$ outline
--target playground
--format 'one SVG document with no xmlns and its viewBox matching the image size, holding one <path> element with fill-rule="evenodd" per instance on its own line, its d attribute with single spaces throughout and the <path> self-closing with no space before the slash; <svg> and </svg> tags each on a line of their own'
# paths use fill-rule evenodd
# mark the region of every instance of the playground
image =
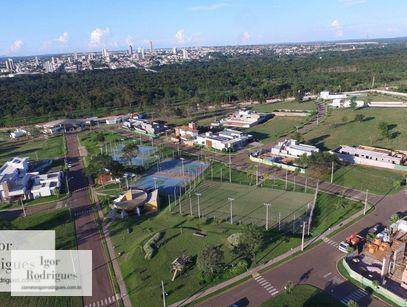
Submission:
<svg viewBox="0 0 407 307">
<path fill-rule="evenodd" d="M 169 200 L 172 201 L 172 211 L 199 217 L 212 218 L 230 221 L 230 208 L 232 205 L 232 215 L 233 223 L 243 224 L 254 223 L 262 226 L 266 224 L 266 215 L 268 211 L 269 228 L 275 227 L 291 231 L 294 226 L 296 233 L 301 225 L 301 221 L 306 219 L 314 198 L 314 194 L 281 190 L 229 183 L 207 180 L 202 183 L 190 194 L 186 193 L 182 198 L 181 202 L 174 201 L 174 196 L 169 195 Z M 265 203 L 269 204 L 267 210 Z M 199 208 L 198 205 L 198 197 L 199 199 Z"/>
</svg>

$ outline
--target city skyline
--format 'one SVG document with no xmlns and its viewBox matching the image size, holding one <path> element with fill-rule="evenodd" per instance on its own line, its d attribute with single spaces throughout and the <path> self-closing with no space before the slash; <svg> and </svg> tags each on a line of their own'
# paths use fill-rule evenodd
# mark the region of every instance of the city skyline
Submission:
<svg viewBox="0 0 407 307">
<path fill-rule="evenodd" d="M 306 5 L 297 1 L 291 1 L 203 0 L 190 1 L 180 0 L 169 3 L 161 0 L 132 2 L 127 0 L 118 0 L 114 4 L 107 1 L 72 1 L 55 6 L 51 0 L 27 1 L 24 7 L 16 3 L 8 2 L 3 5 L 3 10 L 17 13 L 4 16 L 0 21 L 0 57 L 8 57 L 59 53 L 100 51 L 104 48 L 111 50 L 125 50 L 130 43 L 135 48 L 142 46 L 149 50 L 151 40 L 156 48 L 189 47 L 200 46 L 269 44 L 291 42 L 320 41 L 330 41 L 354 39 L 368 39 L 407 36 L 407 24 L 401 12 L 407 10 L 407 3 L 399 0 L 387 1 L 385 6 L 380 0 L 332 0 L 328 1 L 314 0 L 308 1 Z M 398 7 L 399 14 L 394 14 L 394 7 Z"/>
</svg>

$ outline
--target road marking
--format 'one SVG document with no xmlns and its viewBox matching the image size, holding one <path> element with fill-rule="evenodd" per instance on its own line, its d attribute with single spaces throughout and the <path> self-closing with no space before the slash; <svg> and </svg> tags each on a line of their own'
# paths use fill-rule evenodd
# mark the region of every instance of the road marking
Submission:
<svg viewBox="0 0 407 307">
<path fill-rule="evenodd" d="M 341 302 L 346 305 L 351 300 L 358 302 L 368 295 L 368 294 L 369 293 L 362 289 L 359 289 L 354 291 L 345 297 L 341 299 Z"/>
<path fill-rule="evenodd" d="M 326 274 L 322 277 L 325 278 L 326 278 L 333 273 L 330 272 Z"/>
<path fill-rule="evenodd" d="M 255 277 L 254 276 L 255 281 L 266 291 L 272 296 L 276 295 L 279 291 L 267 280 L 263 277 L 259 275 Z"/>
<path fill-rule="evenodd" d="M 326 243 L 334 247 L 338 247 L 339 245 L 339 244 L 326 237 L 323 237 L 322 240 Z"/>
</svg>

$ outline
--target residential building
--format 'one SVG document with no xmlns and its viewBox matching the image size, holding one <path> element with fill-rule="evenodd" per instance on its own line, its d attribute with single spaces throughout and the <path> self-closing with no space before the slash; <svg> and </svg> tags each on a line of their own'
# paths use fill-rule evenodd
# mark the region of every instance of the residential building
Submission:
<svg viewBox="0 0 407 307">
<path fill-rule="evenodd" d="M 134 118 L 124 122 L 123 127 L 130 129 L 132 129 L 136 132 L 142 134 L 152 137 L 157 137 L 161 134 L 169 130 L 167 126 L 160 122 L 151 122 L 147 120 L 143 119 L 138 119 Z"/>
<path fill-rule="evenodd" d="M 328 91 L 322 91 L 319 96 L 321 99 L 326 100 L 340 99 L 344 99 L 347 98 L 347 95 L 343 93 L 336 93 L 332 94 Z"/>
<path fill-rule="evenodd" d="M 28 132 L 27 131 L 23 129 L 17 128 L 16 130 L 10 133 L 10 138 L 15 139 L 19 138 L 28 134 Z"/>
<path fill-rule="evenodd" d="M 204 134 L 198 135 L 196 140 L 196 144 L 210 148 L 213 148 L 222 151 L 233 151 L 243 147 L 247 144 L 252 140 L 252 135 L 250 135 L 240 131 L 230 129 L 226 129 L 222 131 L 217 133 L 208 132 Z"/>
<path fill-rule="evenodd" d="M 29 165 L 29 157 L 22 158 L 16 157 L 10 161 L 6 162 L 0 169 L 0 202 L 9 201 L 16 199 L 25 199 L 29 197 L 28 192 L 27 192 L 30 176 L 28 175 Z"/>
<path fill-rule="evenodd" d="M 252 111 L 243 109 L 235 112 L 229 115 L 227 118 L 220 120 L 219 124 L 223 126 L 229 127 L 248 128 L 256 125 L 266 121 L 266 120 L 270 118 L 270 114 L 259 113 Z"/>
<path fill-rule="evenodd" d="M 292 139 L 286 140 L 288 139 L 281 141 L 276 145 L 271 148 L 271 154 L 278 156 L 285 157 L 299 158 L 300 157 L 304 155 L 309 156 L 320 151 L 317 147 L 311 145 L 303 144 L 300 143 L 296 140 Z"/>
<path fill-rule="evenodd" d="M 349 108 L 352 106 L 352 102 L 350 99 L 336 98 L 337 99 L 333 99 L 333 101 L 329 104 L 327 105 L 330 106 L 332 108 Z M 365 106 L 365 105 L 364 101 L 360 100 L 355 100 L 356 108 L 361 108 Z"/>
<path fill-rule="evenodd" d="M 184 126 L 176 127 L 175 129 L 175 133 L 176 137 L 177 137 L 184 141 L 192 140 L 196 139 L 199 133 L 196 123 L 192 122 L 187 125 L 188 126 Z"/>
<path fill-rule="evenodd" d="M 31 173 L 32 176 L 31 179 L 32 182 L 31 193 L 32 198 L 36 199 L 36 198 L 48 196 L 55 195 L 60 191 L 62 180 L 62 172 L 52 172 L 54 173 L 41 174 L 37 174 Z"/>
<path fill-rule="evenodd" d="M 379 167 L 391 169 L 406 170 L 407 172 L 407 155 L 403 153 L 380 148 L 365 146 L 360 145 L 356 147 L 344 145 L 342 145 L 329 152 L 335 155 L 341 160 L 348 163 Z"/>
</svg>

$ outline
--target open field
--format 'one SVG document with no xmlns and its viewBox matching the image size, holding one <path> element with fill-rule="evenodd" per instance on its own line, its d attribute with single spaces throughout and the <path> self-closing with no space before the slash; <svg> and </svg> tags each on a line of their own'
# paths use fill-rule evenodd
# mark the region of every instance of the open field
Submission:
<svg viewBox="0 0 407 307">
<path fill-rule="evenodd" d="M 255 138 L 264 143 L 267 143 L 275 141 L 286 134 L 290 132 L 294 131 L 297 126 L 301 126 L 306 121 L 306 117 L 273 117 L 273 118 L 264 123 L 250 128 L 245 130 L 248 133 L 252 134 Z"/>
<path fill-rule="evenodd" d="M 100 131 L 84 131 L 79 134 L 79 138 L 81 145 L 85 147 L 89 156 L 97 155 L 97 154 L 101 153 L 101 147 L 103 152 L 105 152 L 107 148 L 110 152 L 112 146 L 115 146 L 115 144 L 129 139 L 116 132 L 102 130 Z M 103 135 L 104 140 L 103 142 L 98 140 L 98 135 Z"/>
<path fill-rule="evenodd" d="M 2 229 L 23 230 L 55 230 L 56 244 L 56 249 L 76 249 L 76 244 L 74 224 L 69 215 L 69 211 L 66 209 L 61 209 L 50 212 L 37 214 L 22 218 L 18 218 L 10 221 L 6 220 L 1 220 Z M 24 306 L 70 306 L 74 307 L 78 306 L 82 306 L 82 299 L 79 297 L 12 297 L 7 293 L 0 293 L 1 306 L 19 307 Z"/>
<path fill-rule="evenodd" d="M 293 290 L 290 294 L 286 293 L 282 293 L 262 304 L 261 307 L 283 306 L 292 307 L 322 307 L 329 306 L 336 307 L 343 306 L 341 303 L 327 293 L 313 286 L 309 285 L 296 285 Z"/>
<path fill-rule="evenodd" d="M 400 97 L 400 98 L 393 95 L 389 95 L 376 93 L 368 93 L 365 97 L 362 96 L 361 100 L 365 100 L 364 99 L 369 102 L 379 102 L 398 101 L 406 101 L 406 98 L 404 98 Z"/>
<path fill-rule="evenodd" d="M 334 174 L 334 183 L 347 187 L 354 188 L 364 191 L 368 189 L 370 193 L 384 195 L 388 193 L 399 191 L 401 182 L 405 176 L 404 172 L 386 169 L 356 165 L 349 165 L 339 168 Z"/>
<path fill-rule="evenodd" d="M 235 223 L 255 223 L 261 225 L 265 225 L 266 213 L 266 209 L 264 203 L 271 203 L 269 210 L 269 217 L 270 225 L 278 224 L 278 216 L 280 213 L 281 219 L 286 223 L 292 220 L 293 214 L 297 213 L 297 217 L 305 213 L 308 203 L 312 201 L 313 195 L 308 193 L 292 192 L 281 190 L 276 190 L 269 188 L 257 188 L 254 186 L 242 185 L 231 183 L 222 183 L 214 181 L 204 181 L 193 193 L 201 193 L 200 200 L 200 211 L 202 216 L 208 216 L 226 220 L 230 220 L 230 204 L 229 197 L 233 197 L 233 217 Z M 191 194 L 191 208 L 189 198 L 185 196 L 181 204 L 181 211 L 185 214 L 189 214 L 192 207 L 192 215 L 198 216 L 197 195 Z M 179 206 L 173 209 L 179 211 Z"/>
<path fill-rule="evenodd" d="M 322 149 L 331 149 L 343 144 L 350 145 L 362 145 L 375 146 L 398 150 L 407 150 L 407 144 L 406 140 L 407 134 L 407 109 L 381 108 L 367 108 L 356 111 L 349 110 L 332 110 L 328 116 L 320 125 L 303 136 L 308 143 L 318 146 Z M 378 126 L 380 122 L 386 122 L 392 128 L 391 131 L 393 135 L 392 139 L 385 138 L 381 136 Z M 356 114 L 361 114 L 365 116 L 364 120 L 360 122 L 354 120 Z"/>
<path fill-rule="evenodd" d="M 11 158 L 16 156 L 23 157 L 29 157 L 33 160 L 40 159 L 51 159 L 59 157 L 63 157 L 65 153 L 65 149 L 63 136 L 55 136 L 53 137 L 45 138 L 41 138 L 33 140 L 22 140 L 10 141 L 12 140 L 4 141 L 0 141 L 0 164 L 4 163 Z"/>
<path fill-rule="evenodd" d="M 273 103 L 254 105 L 251 109 L 258 112 L 266 112 L 264 113 L 270 112 L 281 109 L 290 110 L 310 110 L 308 111 L 316 110 L 316 103 L 313 101 L 309 101 L 301 103 L 300 103 L 296 101 L 292 101 L 288 102 L 283 102 Z"/>
</svg>

